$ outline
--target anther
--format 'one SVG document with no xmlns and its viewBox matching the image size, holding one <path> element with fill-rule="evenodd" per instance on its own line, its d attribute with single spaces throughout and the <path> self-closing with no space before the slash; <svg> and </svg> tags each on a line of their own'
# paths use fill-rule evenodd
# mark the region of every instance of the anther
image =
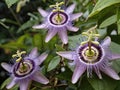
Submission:
<svg viewBox="0 0 120 90">
<path fill-rule="evenodd" d="M 22 59 L 22 55 L 27 53 L 26 52 L 26 51 L 19 52 L 21 51 L 17 50 L 16 54 L 12 55 L 13 58 L 17 57 L 15 58 L 17 58 L 16 62 L 20 62 Z"/>
</svg>

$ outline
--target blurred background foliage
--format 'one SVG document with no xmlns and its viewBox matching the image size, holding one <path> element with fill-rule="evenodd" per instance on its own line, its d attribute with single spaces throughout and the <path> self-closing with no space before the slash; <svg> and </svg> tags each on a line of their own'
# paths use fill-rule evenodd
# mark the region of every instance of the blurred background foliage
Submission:
<svg viewBox="0 0 120 90">
<path fill-rule="evenodd" d="M 106 36 L 110 36 L 112 40 L 111 46 L 110 47 L 113 52 L 120 53 L 120 0 L 0 0 L 0 63 L 3 62 L 11 63 L 15 62 L 11 59 L 11 55 L 16 52 L 16 50 L 20 49 L 21 50 L 26 50 L 28 53 L 32 48 L 37 47 L 40 53 L 46 51 L 50 54 L 49 55 L 47 59 L 41 67 L 42 68 L 42 72 L 49 78 L 50 82 L 48 85 L 43 85 L 36 82 L 33 82 L 30 87 L 30 90 L 120 90 L 120 81 L 117 81 L 110 78 L 103 74 L 103 79 L 99 80 L 97 76 L 93 73 L 93 78 L 87 78 L 86 72 L 75 85 L 71 83 L 72 72 L 74 67 L 70 67 L 67 60 L 63 60 L 58 56 L 56 55 L 56 51 L 70 50 L 74 50 L 77 45 L 77 44 L 81 44 L 79 43 L 85 39 L 81 36 L 81 32 L 88 30 L 88 28 L 92 27 L 97 24 L 98 26 L 98 31 L 101 35 L 101 40 Z M 33 25 L 41 23 L 43 19 L 41 15 L 38 13 L 37 8 L 40 7 L 46 10 L 50 11 L 49 5 L 62 1 L 65 1 L 65 6 L 63 6 L 64 8 L 68 6 L 73 3 L 77 4 L 74 12 L 82 12 L 83 14 L 84 15 L 72 23 L 81 29 L 76 33 L 68 32 L 69 38 L 69 44 L 63 47 L 62 44 L 61 40 L 59 40 L 58 36 L 56 36 L 48 43 L 44 43 L 44 39 L 46 35 L 46 30 L 38 30 L 32 29 Z M 6 90 L 5 88 L 6 84 L 10 82 L 9 73 L 7 73 L 1 66 L 0 68 L 0 78 L 1 90 Z M 112 62 L 111 61 L 112 66 L 118 73 L 119 75 L 120 69 L 120 60 Z M 18 90 L 18 86 L 16 86 L 9 90 Z"/>
</svg>

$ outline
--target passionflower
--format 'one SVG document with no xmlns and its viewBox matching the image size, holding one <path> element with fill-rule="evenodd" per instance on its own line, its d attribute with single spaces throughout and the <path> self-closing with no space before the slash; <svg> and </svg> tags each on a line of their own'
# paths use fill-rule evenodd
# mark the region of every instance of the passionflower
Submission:
<svg viewBox="0 0 120 90">
<path fill-rule="evenodd" d="M 87 41 L 81 43 L 81 45 L 77 47 L 77 49 L 73 51 L 64 51 L 66 52 L 61 51 L 56 53 L 61 56 L 70 60 L 73 60 L 75 64 L 75 67 L 74 72 L 72 78 L 72 83 L 76 83 L 81 76 L 86 70 L 87 72 L 87 74 L 89 78 L 92 74 L 92 71 L 94 71 L 101 80 L 102 78 L 101 72 L 105 73 L 106 74 L 112 78 L 116 80 L 119 80 L 120 78 L 117 74 L 112 68 L 110 65 L 110 62 L 116 59 L 120 58 L 120 54 L 115 54 L 110 51 L 109 47 L 111 42 L 111 38 L 107 36 L 104 40 L 100 43 L 94 39 L 93 41 L 93 37 L 99 36 L 98 34 L 88 33 L 83 33 L 84 35 L 87 34 L 89 37 Z"/>
<path fill-rule="evenodd" d="M 31 81 L 33 80 L 43 84 L 48 84 L 49 82 L 49 80 L 40 72 L 40 68 L 39 65 L 46 59 L 47 55 L 48 54 L 44 53 L 39 56 L 38 55 L 37 48 L 34 48 L 30 53 L 29 55 L 25 55 L 26 52 L 25 51 L 19 52 L 21 51 L 17 51 L 17 54 L 13 55 L 13 57 L 17 58 L 16 61 L 17 62 L 13 65 L 10 65 L 6 63 L 1 63 L 1 66 L 10 73 L 11 73 L 11 77 L 12 81 L 5 87 L 8 89 L 12 88 L 15 84 L 18 84 L 20 86 L 20 90 L 28 90 L 28 86 Z"/>
<path fill-rule="evenodd" d="M 79 28 L 75 27 L 72 25 L 72 21 L 78 18 L 83 14 L 81 13 L 79 13 L 73 14 L 73 12 L 75 8 L 75 4 L 73 4 L 67 8 L 63 10 L 60 6 L 64 3 L 62 2 L 60 3 L 56 3 L 56 5 L 53 5 L 49 6 L 55 8 L 50 12 L 48 12 L 40 8 L 38 10 L 40 14 L 44 17 L 44 22 L 42 24 L 33 26 L 33 28 L 38 29 L 47 29 L 48 31 L 48 33 L 45 39 L 45 42 L 49 42 L 58 32 L 58 34 L 64 44 L 67 44 L 68 43 L 67 30 L 75 32 L 79 30 Z"/>
</svg>

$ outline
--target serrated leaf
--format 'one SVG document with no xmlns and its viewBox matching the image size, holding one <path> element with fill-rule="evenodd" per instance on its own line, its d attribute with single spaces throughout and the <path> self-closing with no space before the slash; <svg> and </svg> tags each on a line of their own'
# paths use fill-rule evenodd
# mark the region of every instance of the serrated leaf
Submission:
<svg viewBox="0 0 120 90">
<path fill-rule="evenodd" d="M 5 0 L 6 3 L 8 7 L 9 8 L 18 1 L 20 0 Z"/>
<path fill-rule="evenodd" d="M 116 21 L 117 23 L 117 15 L 114 15 L 110 17 L 105 20 L 100 24 L 100 28 L 103 28 L 115 23 Z"/>
<path fill-rule="evenodd" d="M 53 58 L 50 62 L 47 69 L 48 72 L 52 70 L 57 67 L 57 66 L 60 62 L 60 58 L 61 57 L 57 56 Z"/>
<path fill-rule="evenodd" d="M 108 7 L 115 4 L 120 3 L 120 0 L 98 0 L 98 1 L 90 14 L 89 17 L 91 17 L 97 14 L 101 11 L 107 7 Z"/>
</svg>

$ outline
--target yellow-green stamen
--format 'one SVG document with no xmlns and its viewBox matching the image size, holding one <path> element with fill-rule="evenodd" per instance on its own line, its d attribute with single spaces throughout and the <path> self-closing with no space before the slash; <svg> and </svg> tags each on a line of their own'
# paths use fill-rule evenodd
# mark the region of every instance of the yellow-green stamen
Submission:
<svg viewBox="0 0 120 90">
<path fill-rule="evenodd" d="M 59 4 L 58 2 L 54 5 L 50 5 L 50 8 L 56 8 L 52 11 L 55 12 L 63 12 L 65 11 L 61 9 L 61 5 L 65 4 L 63 3 L 65 2 L 60 2 Z"/>
<path fill-rule="evenodd" d="M 25 66 L 24 62 L 20 61 L 22 60 L 22 55 L 27 53 L 26 52 L 26 51 L 19 52 L 21 51 L 17 50 L 16 54 L 12 55 L 13 58 L 17 58 L 16 61 L 17 62 L 21 62 L 22 64 L 21 68 L 20 66 L 21 70 L 25 70 L 26 68 L 26 64 Z"/>
<path fill-rule="evenodd" d="M 88 37 L 88 40 L 80 43 L 83 44 L 81 45 L 88 43 L 88 48 L 89 46 L 88 50 L 89 49 L 86 53 L 87 56 L 93 56 L 95 54 L 93 50 L 92 52 L 91 45 L 92 43 L 97 44 L 98 46 L 99 42 L 95 41 L 92 40 L 95 39 L 95 38 L 100 36 L 100 35 L 93 32 L 93 29 L 94 31 L 97 27 L 97 25 L 91 28 L 86 32 L 84 32 L 81 34 Z"/>
<path fill-rule="evenodd" d="M 19 58 L 15 61 L 18 62 L 20 62 L 22 59 L 22 55 L 27 53 L 26 52 L 26 51 L 19 52 L 21 51 L 17 50 L 16 54 L 12 55 L 13 58 L 16 58 L 14 57 Z"/>
<path fill-rule="evenodd" d="M 57 12 L 57 17 L 56 15 L 55 20 L 59 25 L 60 23 L 63 19 L 60 15 L 60 12 L 64 12 L 65 11 L 61 9 L 61 5 L 65 4 L 63 3 L 65 2 L 60 2 L 59 4 L 58 2 L 54 5 L 50 5 L 50 8 L 54 8 L 53 11 L 53 12 Z"/>
</svg>

